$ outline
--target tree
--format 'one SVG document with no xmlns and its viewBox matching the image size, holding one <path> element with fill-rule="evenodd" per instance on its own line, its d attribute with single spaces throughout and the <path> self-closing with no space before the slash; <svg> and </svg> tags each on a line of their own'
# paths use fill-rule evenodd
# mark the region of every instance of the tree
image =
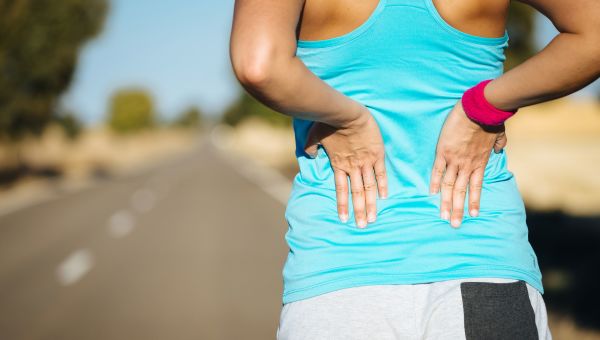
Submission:
<svg viewBox="0 0 600 340">
<path fill-rule="evenodd" d="M 9 0 L 0 2 L 0 136 L 9 137 L 15 139 L 28 132 L 39 134 L 56 113 L 55 108 L 59 97 L 71 82 L 80 48 L 88 40 L 98 34 L 102 27 L 108 7 L 107 0 Z"/>
<path fill-rule="evenodd" d="M 108 125 L 115 131 L 121 133 L 127 133 L 139 131 L 151 127 L 155 125 L 155 117 L 154 106 L 152 98 L 145 90 L 139 89 L 123 89 L 114 93 L 110 101 L 110 110 L 108 120 Z"/>
<path fill-rule="evenodd" d="M 202 114 L 199 108 L 195 106 L 191 106 L 180 114 L 173 123 L 173 125 L 181 127 L 193 128 L 200 127 L 202 120 Z"/>
<path fill-rule="evenodd" d="M 82 128 L 81 122 L 77 119 L 77 115 L 71 112 L 62 113 L 57 115 L 53 117 L 53 121 L 62 128 L 65 134 L 68 138 L 72 140 L 78 137 L 81 132 Z"/>
<path fill-rule="evenodd" d="M 505 69 L 506 71 L 521 63 L 533 55 L 535 52 L 533 45 L 533 30 L 535 10 L 531 7 L 522 3 L 511 1 L 507 23 L 507 28 L 510 39 L 509 42 L 509 46 L 506 51 L 506 58 Z"/>
</svg>

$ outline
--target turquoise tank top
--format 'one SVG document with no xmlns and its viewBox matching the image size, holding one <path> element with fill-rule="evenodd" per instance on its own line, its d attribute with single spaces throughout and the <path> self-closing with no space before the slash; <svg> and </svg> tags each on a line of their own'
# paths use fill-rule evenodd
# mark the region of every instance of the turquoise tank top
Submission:
<svg viewBox="0 0 600 340">
<path fill-rule="evenodd" d="M 298 41 L 297 55 L 311 71 L 332 87 L 366 106 L 379 124 L 384 141 L 389 187 L 389 198 L 377 200 L 377 221 L 360 230 L 355 224 L 350 197 L 349 222 L 343 223 L 338 219 L 334 177 L 326 151 L 320 147 L 316 158 L 311 159 L 302 150 L 312 121 L 293 119 L 299 173 L 295 176 L 285 213 L 288 228 L 285 237 L 289 250 L 283 269 L 283 304 L 345 288 L 366 285 L 423 283 L 463 278 L 494 277 L 524 280 L 543 293 L 541 278 L 536 256 L 529 242 L 524 204 L 513 173 L 507 169 L 507 155 L 505 150 L 497 154 L 492 151 L 485 170 L 479 217 L 470 217 L 465 203 L 465 216 L 460 228 L 456 229 L 440 217 L 440 194 L 429 195 L 429 185 L 437 141 L 446 117 L 464 92 L 482 80 L 500 76 L 503 71 L 504 51 L 508 44 L 508 32 L 502 37 L 483 37 L 466 33 L 451 26 L 440 16 L 431 0 L 381 0 L 365 23 L 347 34 L 326 40 Z"/>
</svg>

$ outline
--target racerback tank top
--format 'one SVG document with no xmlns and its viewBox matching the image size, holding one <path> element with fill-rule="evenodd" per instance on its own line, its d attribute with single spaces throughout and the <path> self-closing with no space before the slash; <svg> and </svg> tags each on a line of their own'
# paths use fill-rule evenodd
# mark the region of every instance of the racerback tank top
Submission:
<svg viewBox="0 0 600 340">
<path fill-rule="evenodd" d="M 337 215 L 334 175 L 326 151 L 320 146 L 316 158 L 311 159 L 302 151 L 311 122 L 295 118 L 293 122 L 299 171 L 295 177 L 285 212 L 288 229 L 284 237 L 290 249 L 283 270 L 283 304 L 340 289 L 364 285 L 397 284 L 412 284 L 473 277 L 494 277 L 524 280 L 543 293 L 541 278 L 536 256 L 529 242 L 524 204 L 513 174 L 507 167 L 507 155 L 505 150 L 497 154 L 491 150 L 484 176 L 479 217 L 470 217 L 466 202 L 463 222 L 457 230 L 440 217 L 440 194 L 429 195 L 429 184 L 437 142 L 444 120 L 464 92 L 482 80 L 499 77 L 503 73 L 504 51 L 508 44 L 508 32 L 501 37 L 488 38 L 466 33 L 448 24 L 437 11 L 431 0 L 381 0 L 368 19 L 351 32 L 331 39 L 312 41 L 298 41 L 297 55 L 311 71 L 332 87 L 366 106 L 379 124 L 384 141 L 389 187 L 389 198 L 377 200 L 377 221 L 360 230 L 355 224 L 351 196 L 349 200 L 349 221 L 342 224 Z"/>
</svg>

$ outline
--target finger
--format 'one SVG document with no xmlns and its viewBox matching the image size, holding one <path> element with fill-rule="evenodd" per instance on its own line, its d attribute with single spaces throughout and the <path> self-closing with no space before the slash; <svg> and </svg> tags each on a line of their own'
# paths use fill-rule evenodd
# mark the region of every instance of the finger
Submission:
<svg viewBox="0 0 600 340">
<path fill-rule="evenodd" d="M 500 153 L 503 148 L 507 145 L 507 139 L 506 134 L 502 133 L 503 134 L 499 135 L 495 142 L 494 146 L 494 150 L 496 153 Z"/>
<path fill-rule="evenodd" d="M 474 217 L 478 216 L 480 207 L 480 201 L 483 179 L 485 169 L 486 168 L 482 167 L 475 170 L 471 175 L 469 186 L 469 208 L 470 216 Z"/>
<path fill-rule="evenodd" d="M 456 166 L 450 165 L 446 170 L 443 177 L 441 185 L 441 217 L 446 220 L 450 220 L 450 211 L 452 204 L 452 198 L 454 185 L 456 178 L 458 170 Z"/>
<path fill-rule="evenodd" d="M 451 225 L 456 228 L 459 227 L 463 219 L 464 213 L 464 208 L 465 198 L 467 190 L 468 181 L 472 172 L 470 169 L 462 169 L 459 173 L 453 189 L 452 210 Z"/>
<path fill-rule="evenodd" d="M 381 158 L 375 161 L 374 167 L 375 175 L 378 189 L 379 197 L 383 199 L 388 198 L 388 188 L 387 175 L 386 171 L 384 158 Z"/>
<path fill-rule="evenodd" d="M 357 168 L 350 173 L 350 183 L 352 200 L 354 212 L 356 223 L 359 228 L 364 228 L 367 224 L 365 210 L 365 194 L 364 187 L 362 179 L 362 174 L 359 168 Z"/>
<path fill-rule="evenodd" d="M 338 215 L 341 221 L 345 224 L 348 220 L 348 180 L 346 172 L 338 169 L 334 169 L 334 175 L 336 192 L 336 196 Z"/>
<path fill-rule="evenodd" d="M 430 194 L 436 194 L 440 191 L 440 186 L 446 165 L 444 157 L 440 155 L 437 155 L 434 162 L 430 183 Z"/>
<path fill-rule="evenodd" d="M 314 143 L 314 144 L 312 143 L 306 147 L 305 148 L 305 152 L 312 158 L 313 158 L 317 157 L 318 151 L 318 144 Z"/>
<path fill-rule="evenodd" d="M 364 166 L 362 170 L 362 176 L 365 193 L 365 198 L 367 221 L 370 222 L 375 222 L 376 218 L 376 208 L 377 188 L 377 184 L 373 170 L 372 166 Z"/>
</svg>

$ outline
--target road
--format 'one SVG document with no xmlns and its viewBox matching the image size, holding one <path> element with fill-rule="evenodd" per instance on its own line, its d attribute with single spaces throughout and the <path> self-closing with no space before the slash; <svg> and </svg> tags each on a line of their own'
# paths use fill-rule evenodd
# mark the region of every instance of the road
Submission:
<svg viewBox="0 0 600 340">
<path fill-rule="evenodd" d="M 281 271 L 287 252 L 284 236 L 287 226 L 284 217 L 285 205 L 244 175 L 209 142 L 204 142 L 194 152 L 169 163 L 127 177 L 104 180 L 90 188 L 29 207 L 0 217 L 0 339 L 273 339 L 278 325 L 282 290 Z"/>
</svg>

